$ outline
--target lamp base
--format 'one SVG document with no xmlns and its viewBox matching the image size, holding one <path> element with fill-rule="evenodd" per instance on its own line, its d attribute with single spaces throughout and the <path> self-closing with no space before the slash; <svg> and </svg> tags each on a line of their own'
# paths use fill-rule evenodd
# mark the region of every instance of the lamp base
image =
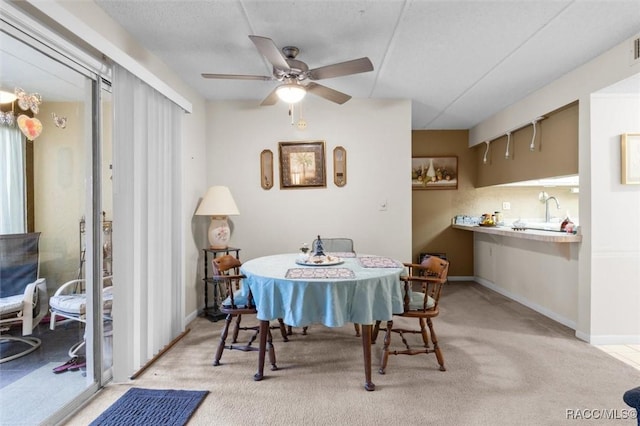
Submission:
<svg viewBox="0 0 640 426">
<path fill-rule="evenodd" d="M 208 232 L 208 237 L 211 249 L 227 249 L 231 233 L 226 216 L 212 216 L 211 221 Z"/>
</svg>

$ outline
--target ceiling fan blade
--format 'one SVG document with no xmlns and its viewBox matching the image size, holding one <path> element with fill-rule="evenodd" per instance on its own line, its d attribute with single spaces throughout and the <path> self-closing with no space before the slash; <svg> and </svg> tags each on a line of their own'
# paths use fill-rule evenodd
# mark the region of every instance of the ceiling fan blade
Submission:
<svg viewBox="0 0 640 426">
<path fill-rule="evenodd" d="M 308 72 L 309 79 L 317 80 L 342 76 L 366 72 L 373 71 L 373 65 L 367 57 L 357 59 L 313 69 Z"/>
<path fill-rule="evenodd" d="M 252 41 L 260 53 L 272 64 L 274 68 L 289 71 L 290 67 L 286 60 L 285 56 L 281 52 L 272 40 L 272 39 L 265 37 L 253 35 L 249 35 L 249 37 Z"/>
<path fill-rule="evenodd" d="M 270 106 L 276 104 L 279 99 L 276 92 L 277 87 L 276 89 L 272 90 L 266 98 L 262 101 L 260 105 L 263 106 Z"/>
<path fill-rule="evenodd" d="M 308 92 L 321 97 L 338 104 L 343 104 L 349 100 L 351 96 L 346 94 L 322 85 L 315 83 L 308 83 L 305 87 Z"/>
<path fill-rule="evenodd" d="M 226 79 L 249 80 L 271 81 L 274 78 L 270 76 L 246 75 L 226 74 L 201 73 L 202 77 L 210 79 Z"/>
</svg>

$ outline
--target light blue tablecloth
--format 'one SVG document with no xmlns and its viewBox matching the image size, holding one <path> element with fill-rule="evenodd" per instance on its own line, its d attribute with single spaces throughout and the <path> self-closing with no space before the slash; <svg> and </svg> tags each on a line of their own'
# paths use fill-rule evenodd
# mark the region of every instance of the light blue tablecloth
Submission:
<svg viewBox="0 0 640 426">
<path fill-rule="evenodd" d="M 334 266 L 354 270 L 355 278 L 332 280 L 321 279 L 305 280 L 296 280 L 284 278 L 288 269 L 304 267 L 315 268 L 317 266 L 302 266 L 295 263 L 298 254 L 283 254 L 258 258 L 245 262 L 240 269 L 245 276 L 244 283 L 252 292 L 258 311 L 257 317 L 261 320 L 272 320 L 283 317 L 285 323 L 292 326 L 300 327 L 315 323 L 320 323 L 329 327 L 339 327 L 347 323 L 372 324 L 377 320 L 385 321 L 391 319 L 393 313 L 403 313 L 402 289 L 399 283 L 399 276 L 404 268 L 364 268 L 356 258 L 344 258 L 344 263 Z"/>
</svg>

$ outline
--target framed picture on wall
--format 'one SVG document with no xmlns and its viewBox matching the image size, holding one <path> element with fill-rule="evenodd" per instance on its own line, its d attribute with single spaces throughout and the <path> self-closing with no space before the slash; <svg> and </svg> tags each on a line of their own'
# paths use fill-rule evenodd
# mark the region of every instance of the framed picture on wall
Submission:
<svg viewBox="0 0 640 426">
<path fill-rule="evenodd" d="M 621 180 L 622 184 L 640 184 L 640 133 L 628 133 L 621 135 Z"/>
<path fill-rule="evenodd" d="M 458 156 L 435 156 L 433 157 L 412 157 L 411 173 L 412 189 L 420 190 L 425 189 L 457 189 L 458 185 Z"/>
<path fill-rule="evenodd" d="M 325 145 L 324 141 L 308 141 L 304 142 L 279 142 L 280 178 L 280 189 L 298 188 L 326 187 L 325 156 Z"/>
</svg>

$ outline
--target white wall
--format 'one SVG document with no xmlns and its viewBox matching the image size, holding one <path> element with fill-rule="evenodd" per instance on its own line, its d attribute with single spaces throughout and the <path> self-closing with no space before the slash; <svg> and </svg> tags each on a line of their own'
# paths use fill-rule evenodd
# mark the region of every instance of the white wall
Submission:
<svg viewBox="0 0 640 426">
<path fill-rule="evenodd" d="M 79 220 L 87 214 L 85 210 L 86 144 L 84 138 L 86 121 L 83 103 L 59 102 L 48 102 L 44 101 L 40 108 L 39 116 L 43 123 L 43 133 L 33 142 L 26 142 L 33 144 L 34 154 L 34 210 L 35 230 L 42 233 L 40 244 L 41 259 L 40 275 L 46 277 L 48 290 L 51 294 L 62 284 L 78 276 L 80 252 Z M 66 129 L 57 128 L 49 118 L 52 112 L 68 118 Z"/>
<path fill-rule="evenodd" d="M 474 232 L 474 275 L 478 282 L 543 314 L 568 327 L 575 329 L 578 316 L 577 312 L 578 290 L 578 256 L 577 243 L 554 243 L 491 235 Z"/>
<path fill-rule="evenodd" d="M 303 116 L 309 126 L 303 131 L 291 125 L 286 105 L 259 107 L 256 102 L 209 102 L 207 110 L 207 184 L 229 186 L 241 214 L 231 217 L 232 227 L 231 245 L 242 249 L 241 259 L 245 260 L 264 255 L 286 252 L 296 252 L 303 242 L 311 243 L 316 236 L 354 238 L 356 252 L 384 255 L 403 260 L 411 259 L 411 194 L 410 173 L 411 145 L 411 108 L 409 100 L 375 100 L 353 99 L 340 106 L 311 96 L 303 101 Z M 325 141 L 327 183 L 326 188 L 280 190 L 278 141 L 320 140 Z M 341 188 L 334 186 L 332 152 L 336 146 L 343 146 L 347 152 L 347 185 Z M 274 187 L 268 191 L 260 187 L 260 151 L 270 149 L 274 154 Z M 200 217 L 200 225 L 205 235 L 208 218 Z M 379 211 L 379 205 L 386 200 L 388 207 L 386 211 Z"/>
<path fill-rule="evenodd" d="M 621 154 L 620 137 L 622 133 L 640 133 L 640 94 L 627 95 L 621 94 L 597 93 L 591 97 L 591 161 L 592 169 L 591 190 L 593 202 L 591 206 L 592 279 L 591 296 L 593 301 L 590 319 L 591 325 L 591 341 L 598 343 L 640 342 L 640 185 L 622 185 L 620 175 Z"/>
</svg>

